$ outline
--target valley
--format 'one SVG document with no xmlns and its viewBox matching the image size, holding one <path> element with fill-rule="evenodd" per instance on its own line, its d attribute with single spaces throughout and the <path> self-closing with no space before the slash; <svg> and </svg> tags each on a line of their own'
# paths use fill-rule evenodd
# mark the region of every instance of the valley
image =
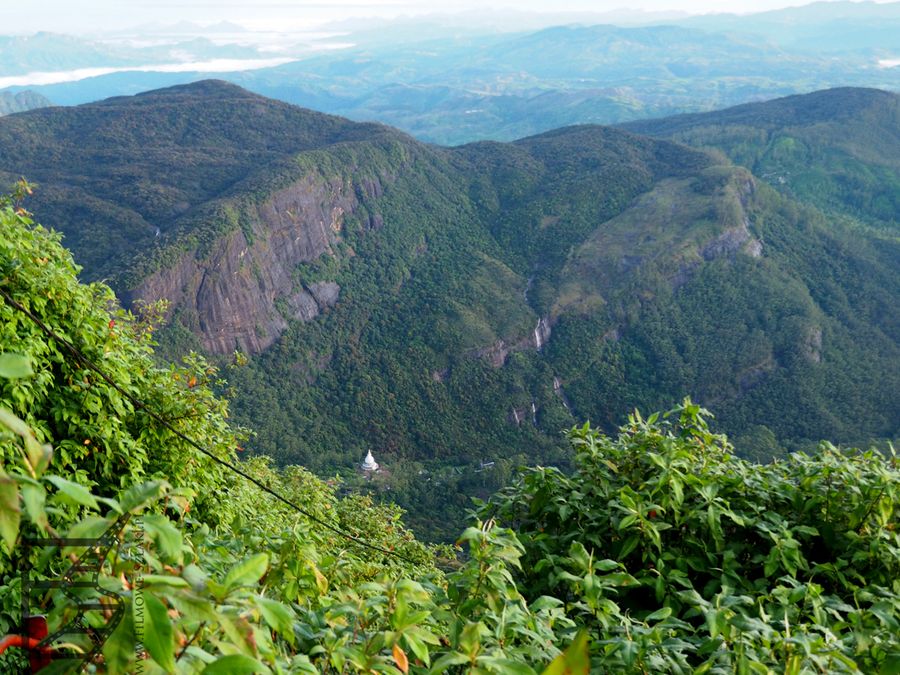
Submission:
<svg viewBox="0 0 900 675">
<path fill-rule="evenodd" d="M 107 278 L 124 304 L 134 309 L 165 298 L 168 324 L 158 336 L 167 359 L 196 348 L 224 366 L 236 419 L 255 431 L 247 446 L 282 463 L 299 463 L 323 474 L 339 472 L 354 486 L 356 466 L 371 449 L 391 478 L 357 488 L 383 491 L 410 511 L 408 520 L 427 536 L 445 537 L 448 511 L 461 519 L 471 494 L 483 494 L 507 482 L 519 464 L 569 462 L 559 431 L 587 420 L 612 431 L 631 408 L 655 409 L 689 394 L 714 411 L 743 454 L 762 459 L 812 445 L 824 437 L 851 444 L 898 437 L 898 243 L 874 198 L 851 210 L 843 192 L 818 200 L 766 183 L 768 168 L 735 155 L 736 167 L 721 155 L 602 126 L 574 126 L 509 143 L 482 142 L 454 148 L 432 147 L 383 125 L 354 123 L 266 99 L 221 82 L 209 81 L 74 108 L 39 111 L 0 120 L 0 145 L 8 182 L 23 174 L 40 185 L 31 203 L 37 219 L 60 228 L 86 279 Z M 896 96 L 869 90 L 835 90 L 787 100 L 819 130 L 851 101 L 869 129 L 893 125 Z M 852 166 L 882 167 L 889 194 L 891 148 L 860 128 Z M 752 109 L 772 125 L 790 130 L 778 101 Z M 825 173 L 833 170 L 832 152 L 813 165 Z M 251 357 L 244 367 L 234 366 L 236 351 Z"/>
</svg>

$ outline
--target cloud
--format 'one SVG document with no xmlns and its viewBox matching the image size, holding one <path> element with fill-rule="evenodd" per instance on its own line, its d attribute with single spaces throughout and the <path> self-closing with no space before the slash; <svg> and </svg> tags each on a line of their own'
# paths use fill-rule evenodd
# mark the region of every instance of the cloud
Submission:
<svg viewBox="0 0 900 675">
<path fill-rule="evenodd" d="M 293 61 L 293 58 L 274 58 L 270 59 L 216 59 L 204 61 L 125 67 L 109 67 L 85 68 L 66 71 L 44 72 L 36 72 L 16 76 L 0 77 L 0 89 L 15 86 L 31 86 L 56 84 L 81 80 L 121 72 L 154 72 L 177 73 L 189 72 L 208 73 L 223 73 L 245 71 L 277 66 Z"/>
</svg>

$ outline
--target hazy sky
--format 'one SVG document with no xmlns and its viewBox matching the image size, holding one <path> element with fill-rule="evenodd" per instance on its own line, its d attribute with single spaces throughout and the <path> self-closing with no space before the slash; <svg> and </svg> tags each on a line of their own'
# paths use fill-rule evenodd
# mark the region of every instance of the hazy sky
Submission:
<svg viewBox="0 0 900 675">
<path fill-rule="evenodd" d="M 717 11 L 744 12 L 807 4 L 805 0 L 617 0 L 338 0 L 331 2 L 305 2 L 301 0 L 264 0 L 257 2 L 225 0 L 0 0 L 0 34 L 34 32 L 40 30 L 60 32 L 100 32 L 125 28 L 143 23 L 188 21 L 206 23 L 228 20 L 259 30 L 289 30 L 309 28 L 330 20 L 367 16 L 392 16 L 489 8 L 545 12 L 574 11 L 604 12 L 624 8 L 650 10 L 678 10 L 693 13 Z"/>
</svg>

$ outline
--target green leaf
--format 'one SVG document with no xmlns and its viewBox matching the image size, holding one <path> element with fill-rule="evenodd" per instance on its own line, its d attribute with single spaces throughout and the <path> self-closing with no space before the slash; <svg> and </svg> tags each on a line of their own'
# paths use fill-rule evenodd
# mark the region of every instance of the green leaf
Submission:
<svg viewBox="0 0 900 675">
<path fill-rule="evenodd" d="M 52 448 L 48 445 L 42 446 L 36 439 L 33 433 L 27 424 L 7 409 L 0 407 L 0 423 L 22 438 L 24 442 L 28 463 L 31 467 L 34 474 L 37 478 L 46 470 L 52 456 Z"/>
<path fill-rule="evenodd" d="M 455 665 L 460 665 L 469 663 L 469 657 L 464 654 L 457 652 L 451 652 L 442 656 L 435 661 L 430 671 L 428 671 L 434 675 L 438 675 Z"/>
<path fill-rule="evenodd" d="M 567 649 L 549 664 L 547 668 L 543 671 L 542 675 L 588 675 L 590 671 L 590 658 L 588 646 L 588 632 L 581 630 Z"/>
<path fill-rule="evenodd" d="M 249 656 L 241 654 L 232 654 L 234 655 L 223 656 L 206 666 L 202 672 L 205 675 L 251 675 L 259 673 L 266 673 L 270 670 L 259 661 Z"/>
<path fill-rule="evenodd" d="M 49 466 L 53 455 L 52 447 L 48 444 L 42 445 L 36 440 L 32 433 L 30 433 L 24 437 L 26 452 L 28 457 L 28 461 L 32 468 L 36 477 L 40 477 L 46 470 Z"/>
<path fill-rule="evenodd" d="M 208 581 L 208 577 L 205 571 L 195 564 L 191 563 L 182 569 L 182 576 L 195 590 L 200 591 L 204 589 Z"/>
<path fill-rule="evenodd" d="M 42 484 L 22 484 L 21 491 L 26 512 L 32 523 L 43 529 L 49 525 L 45 509 L 46 493 Z"/>
<path fill-rule="evenodd" d="M 163 556 L 170 559 L 181 560 L 182 537 L 180 532 L 174 524 L 165 516 L 158 514 L 145 514 L 141 521 L 145 529 L 156 543 Z"/>
<path fill-rule="evenodd" d="M 262 597 L 257 597 L 257 603 L 263 617 L 269 627 L 277 632 L 289 642 L 293 646 L 295 639 L 293 624 L 294 620 L 294 615 L 292 611 L 283 604 L 274 600 Z"/>
<path fill-rule="evenodd" d="M 31 432 L 27 424 L 7 409 L 3 407 L 0 407 L 0 424 L 5 426 L 17 435 L 23 437 L 28 436 Z"/>
<path fill-rule="evenodd" d="M 635 534 L 630 537 L 624 541 L 622 548 L 619 554 L 620 559 L 623 559 L 629 555 L 637 547 L 640 542 L 640 534 Z"/>
<path fill-rule="evenodd" d="M 0 536 L 7 546 L 7 550 L 11 553 L 17 539 L 21 520 L 21 512 L 19 504 L 19 495 L 18 484 L 8 474 L 2 473 L 0 477 Z"/>
<path fill-rule="evenodd" d="M 526 664 L 520 661 L 516 661 L 506 658 L 487 655 L 483 655 L 478 657 L 476 661 L 478 665 L 488 666 L 493 672 L 514 675 L 535 675 L 535 670 Z"/>
<path fill-rule="evenodd" d="M 11 379 L 28 377 L 34 374 L 31 364 L 31 359 L 27 356 L 10 353 L 2 353 L 0 356 L 0 377 Z"/>
<path fill-rule="evenodd" d="M 488 634 L 488 630 L 484 623 L 479 622 L 469 622 L 463 629 L 459 639 L 459 647 L 472 656 L 478 651 L 482 638 Z"/>
<path fill-rule="evenodd" d="M 144 483 L 131 486 L 120 494 L 118 498 L 119 505 L 123 512 L 129 512 L 134 511 L 151 501 L 159 498 L 163 493 L 168 484 L 163 481 L 150 481 Z"/>
<path fill-rule="evenodd" d="M 623 572 L 611 573 L 600 577 L 601 583 L 605 586 L 609 585 L 616 586 L 626 586 L 639 584 L 638 580 L 631 575 Z"/>
<path fill-rule="evenodd" d="M 268 555 L 264 553 L 260 553 L 237 564 L 229 570 L 223 582 L 228 592 L 242 586 L 248 586 L 256 584 L 265 572 L 268 566 Z"/>
<path fill-rule="evenodd" d="M 64 496 L 73 503 L 82 505 L 99 511 L 99 505 L 94 497 L 86 487 L 58 476 L 46 476 L 46 480 L 53 484 L 59 491 L 57 494 Z"/>
<path fill-rule="evenodd" d="M 880 675 L 900 675 L 900 653 L 895 652 L 887 654 L 881 665 Z"/>
<path fill-rule="evenodd" d="M 151 593 L 145 591 L 142 595 L 144 604 L 146 609 L 143 635 L 136 636 L 143 641 L 143 643 L 153 660 L 169 673 L 175 670 L 174 643 L 174 634 L 172 624 L 165 605 Z M 134 601 L 135 613 L 139 612 L 141 596 L 137 596 Z"/>
<path fill-rule="evenodd" d="M 66 536 L 75 539 L 99 539 L 110 527 L 115 522 L 111 519 L 93 515 L 88 515 L 70 528 Z M 83 552 L 85 547 L 81 546 L 67 546 L 62 549 L 63 555 L 67 555 L 77 552 Z"/>
<path fill-rule="evenodd" d="M 661 621 L 667 619 L 672 613 L 671 607 L 664 607 L 647 616 L 645 619 L 646 622 Z"/>
<path fill-rule="evenodd" d="M 140 578 L 143 587 L 158 586 L 167 586 L 183 588 L 189 588 L 190 584 L 184 579 L 179 576 L 147 574 L 142 574 Z"/>
<path fill-rule="evenodd" d="M 108 675 L 128 674 L 134 672 L 133 663 L 136 642 L 134 634 L 132 608 L 128 607 L 118 625 L 103 646 L 104 662 Z"/>
<path fill-rule="evenodd" d="M 427 645 L 421 637 L 418 628 L 410 628 L 403 632 L 403 639 L 407 645 L 419 660 L 420 659 L 427 667 L 430 663 L 430 653 Z"/>
</svg>

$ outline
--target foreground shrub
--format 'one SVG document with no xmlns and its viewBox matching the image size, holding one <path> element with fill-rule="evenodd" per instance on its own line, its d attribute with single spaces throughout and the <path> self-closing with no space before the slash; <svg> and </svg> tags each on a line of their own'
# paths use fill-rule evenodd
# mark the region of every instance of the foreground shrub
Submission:
<svg viewBox="0 0 900 675">
<path fill-rule="evenodd" d="M 897 460 L 874 451 L 840 450 L 825 442 L 815 455 L 796 454 L 767 465 L 756 465 L 735 456 L 726 438 L 709 431 L 704 410 L 688 401 L 668 414 L 644 419 L 635 412 L 616 438 L 607 438 L 588 426 L 570 431 L 577 469 L 569 477 L 554 469 L 530 469 L 517 484 L 496 496 L 482 509 L 515 530 L 525 550 L 522 574 L 515 579 L 528 596 L 550 595 L 565 601 L 567 615 L 599 636 L 593 647 L 596 662 L 638 672 L 781 672 L 897 672 L 900 667 L 900 541 L 897 530 L 900 507 L 900 475 Z"/>
</svg>

